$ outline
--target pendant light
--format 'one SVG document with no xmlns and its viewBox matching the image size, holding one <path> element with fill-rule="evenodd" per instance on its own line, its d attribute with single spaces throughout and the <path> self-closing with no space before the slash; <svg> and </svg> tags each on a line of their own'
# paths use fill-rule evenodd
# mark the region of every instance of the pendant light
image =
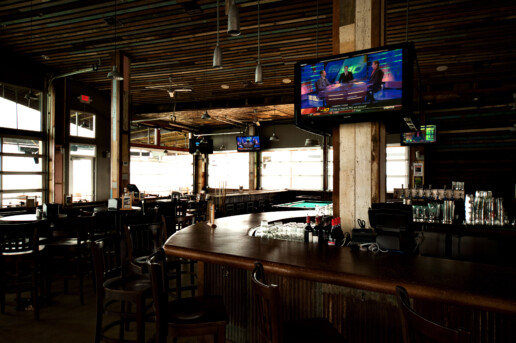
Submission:
<svg viewBox="0 0 516 343">
<path fill-rule="evenodd" d="M 222 54 L 221 49 L 219 43 L 219 0 L 217 0 L 217 43 L 214 51 L 213 60 L 213 68 L 219 69 L 223 69 L 222 62 Z"/>
<path fill-rule="evenodd" d="M 258 0 L 258 36 L 257 34 L 258 40 L 258 61 L 255 72 L 255 83 L 258 84 L 262 84 L 263 82 L 262 71 L 262 67 L 260 61 L 260 1 Z"/>
<path fill-rule="evenodd" d="M 116 63 L 117 42 L 117 17 L 116 19 L 117 11 L 117 4 L 115 0 L 115 21 L 114 19 L 115 25 L 115 50 L 114 48 L 115 54 L 115 65 L 113 65 L 113 70 L 111 71 L 107 74 L 107 78 L 111 80 L 118 81 L 123 80 L 123 75 L 117 70 Z"/>
<path fill-rule="evenodd" d="M 201 119 L 206 120 L 211 119 L 211 116 L 209 114 L 207 110 L 202 114 Z"/>
<path fill-rule="evenodd" d="M 228 15 L 228 27 L 227 32 L 229 36 L 238 36 L 241 34 L 240 29 L 240 21 L 238 8 L 235 3 L 235 0 L 230 0 L 230 5 Z"/>
<path fill-rule="evenodd" d="M 276 129 L 273 129 L 273 133 L 269 139 L 271 141 L 276 142 L 280 141 L 279 137 L 276 135 L 275 130 Z"/>
<path fill-rule="evenodd" d="M 29 101 L 29 108 L 30 106 L 30 101 L 36 101 L 40 98 L 33 92 L 32 87 L 32 71 L 30 74 L 30 88 L 28 93 L 26 94 L 25 94 L 24 98 Z M 30 51 L 32 54 L 32 37 L 33 39 L 32 30 L 32 2 L 31 0 L 30 7 L 31 16 L 30 19 Z"/>
</svg>

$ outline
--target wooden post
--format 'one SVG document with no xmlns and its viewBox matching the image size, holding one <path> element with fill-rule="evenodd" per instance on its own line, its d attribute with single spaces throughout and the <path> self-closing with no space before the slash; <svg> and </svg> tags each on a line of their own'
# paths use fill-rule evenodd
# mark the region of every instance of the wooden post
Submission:
<svg viewBox="0 0 516 343">
<path fill-rule="evenodd" d="M 377 122 L 364 122 L 360 123 L 343 124 L 333 129 L 334 167 L 334 189 L 333 193 L 334 215 L 342 218 L 342 229 L 348 231 L 357 226 L 356 219 L 362 219 L 368 221 L 368 209 L 372 203 L 385 201 L 385 125 Z M 335 54 L 342 53 L 379 46 L 382 42 L 382 22 L 381 9 L 384 1 L 378 0 L 334 0 L 333 47 Z"/>
</svg>

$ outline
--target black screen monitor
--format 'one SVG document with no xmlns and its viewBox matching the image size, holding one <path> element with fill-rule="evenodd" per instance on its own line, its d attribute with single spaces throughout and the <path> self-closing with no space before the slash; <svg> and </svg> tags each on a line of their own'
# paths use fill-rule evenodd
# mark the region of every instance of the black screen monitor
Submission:
<svg viewBox="0 0 516 343">
<path fill-rule="evenodd" d="M 295 66 L 295 115 L 296 125 L 307 130 L 322 133 L 331 133 L 331 128 L 337 124 L 366 121 L 381 121 L 385 122 L 390 132 L 402 132 L 416 129 L 405 123 L 416 121 L 412 119 L 413 95 L 413 69 L 414 51 L 412 43 L 404 43 L 349 53 L 297 62 Z"/>
<path fill-rule="evenodd" d="M 258 151 L 261 149 L 260 146 L 260 137 L 258 136 L 236 136 L 237 151 L 241 152 Z"/>
<path fill-rule="evenodd" d="M 213 142 L 211 139 L 203 138 L 191 138 L 189 141 L 189 151 L 192 155 L 198 151 L 202 154 L 212 154 L 213 152 Z"/>
</svg>

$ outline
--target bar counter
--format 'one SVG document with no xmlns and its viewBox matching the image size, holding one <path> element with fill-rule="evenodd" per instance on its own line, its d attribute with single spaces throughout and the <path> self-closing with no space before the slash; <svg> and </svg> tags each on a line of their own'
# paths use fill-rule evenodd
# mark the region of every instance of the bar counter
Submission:
<svg viewBox="0 0 516 343">
<path fill-rule="evenodd" d="M 399 341 L 400 337 L 392 328 L 394 318 L 398 315 L 394 295 L 396 285 L 402 285 L 408 290 L 410 297 L 416 299 L 422 306 L 426 304 L 451 307 L 447 311 L 452 318 L 474 317 L 463 313 L 497 313 L 507 319 L 506 323 L 512 328 L 516 317 L 516 270 L 511 268 L 430 257 L 353 250 L 347 247 L 334 247 L 253 237 L 248 235 L 249 229 L 259 226 L 262 220 L 277 221 L 307 216 L 307 211 L 285 211 L 248 214 L 217 219 L 215 230 L 204 223 L 198 223 L 176 233 L 167 240 L 164 247 L 167 254 L 199 261 L 199 287 L 209 288 L 208 292 L 227 293 L 231 308 L 245 307 L 236 311 L 240 317 L 252 310 L 248 280 L 255 261 L 260 261 L 264 266 L 266 273 L 285 291 L 284 296 L 307 304 L 298 307 L 317 307 L 306 311 L 307 316 L 320 315 L 327 317 L 342 332 L 373 325 L 370 332 L 349 332 L 346 336 L 363 341 Z M 366 311 L 368 318 L 354 324 L 349 319 L 359 311 Z M 469 323 L 460 325 L 474 329 L 485 326 L 474 319 Z M 498 337 L 499 341 L 514 338 L 516 334 L 511 328 L 509 333 L 506 328 L 503 338 Z M 302 315 L 296 307 L 291 309 L 290 319 Z M 247 292 L 247 295 L 235 300 L 237 292 Z M 245 335 L 235 341 L 254 341 Z M 246 329 L 247 324 L 236 324 Z M 228 276 L 240 280 L 228 280 Z M 384 329 L 377 328 L 384 324 Z M 252 323 L 251 319 L 245 323 Z"/>
</svg>

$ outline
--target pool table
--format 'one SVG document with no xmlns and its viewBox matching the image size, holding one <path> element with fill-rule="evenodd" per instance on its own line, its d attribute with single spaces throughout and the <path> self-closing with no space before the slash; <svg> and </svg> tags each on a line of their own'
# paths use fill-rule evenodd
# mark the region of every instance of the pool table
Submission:
<svg viewBox="0 0 516 343">
<path fill-rule="evenodd" d="M 297 201 L 293 202 L 278 204 L 271 206 L 274 208 L 278 210 L 314 210 L 316 205 L 320 207 L 325 206 L 332 204 L 332 201 L 327 201 L 305 200 L 300 200 L 302 201 Z"/>
</svg>

